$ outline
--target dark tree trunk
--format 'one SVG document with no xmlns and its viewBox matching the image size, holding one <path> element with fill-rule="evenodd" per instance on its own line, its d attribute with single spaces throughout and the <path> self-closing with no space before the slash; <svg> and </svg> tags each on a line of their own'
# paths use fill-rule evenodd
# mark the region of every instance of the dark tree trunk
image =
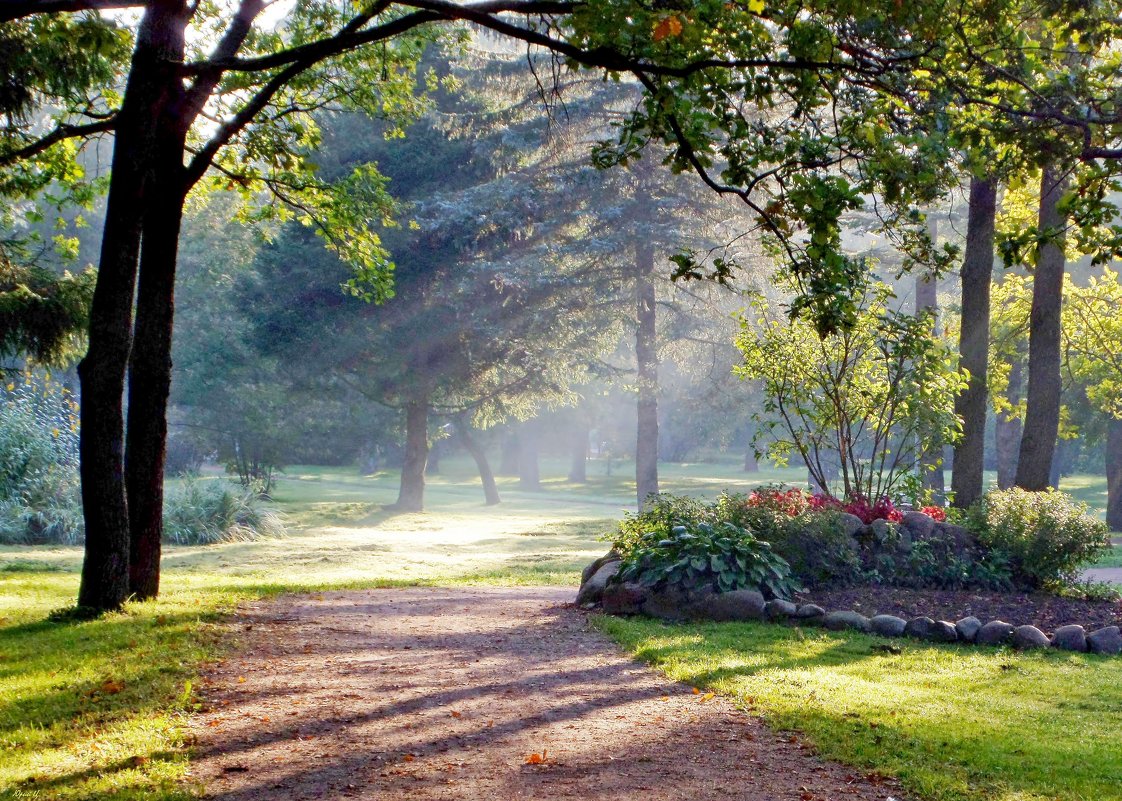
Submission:
<svg viewBox="0 0 1122 801">
<path fill-rule="evenodd" d="M 171 347 L 173 322 L 175 272 L 184 198 L 178 178 L 182 148 L 180 141 L 169 164 L 170 169 L 158 172 L 160 192 L 152 192 L 143 232 L 133 349 L 129 369 L 129 397 L 125 467 L 130 527 L 130 591 L 139 601 L 154 598 L 159 592 L 161 543 L 163 528 L 164 472 L 167 438 L 167 406 L 172 374 Z"/>
<path fill-rule="evenodd" d="M 517 432 L 509 429 L 501 439 L 501 446 L 499 474 L 506 476 L 519 476 L 519 440 Z"/>
<path fill-rule="evenodd" d="M 433 443 L 428 452 L 425 470 L 425 474 L 429 476 L 440 474 L 440 460 L 443 454 L 443 440 L 438 440 Z"/>
<path fill-rule="evenodd" d="M 982 496 L 984 488 L 984 461 L 988 390 L 988 361 L 990 314 L 990 297 L 994 256 L 995 225 L 997 188 L 993 179 L 971 178 L 968 212 L 967 235 L 961 278 L 960 366 L 969 372 L 968 387 L 956 399 L 955 410 L 964 422 L 961 437 L 954 450 L 952 484 L 955 507 L 967 508 Z"/>
<path fill-rule="evenodd" d="M 1052 231 L 1055 235 L 1039 248 L 1033 279 L 1033 295 L 1030 323 L 1026 411 L 1017 468 L 1016 485 L 1030 491 L 1045 490 L 1049 485 L 1050 471 L 1058 434 L 1061 394 L 1061 319 L 1063 276 L 1065 263 L 1063 229 L 1067 217 L 1057 206 L 1067 187 L 1067 177 L 1056 165 L 1048 165 L 1042 171 L 1039 225 L 1041 231 Z"/>
<path fill-rule="evenodd" d="M 637 401 L 636 479 L 638 508 L 643 509 L 649 496 L 658 494 L 658 370 L 655 285 L 653 280 L 654 252 L 650 242 L 639 237 L 635 244 L 636 276 L 635 281 L 637 314 L 636 347 L 638 396 Z"/>
<path fill-rule="evenodd" d="M 578 410 L 575 415 L 571 454 L 571 462 L 567 481 L 574 483 L 585 483 L 587 479 L 587 465 L 589 446 L 590 424 L 584 413 Z"/>
<path fill-rule="evenodd" d="M 518 467 L 519 489 L 527 491 L 540 491 L 539 436 L 538 423 L 535 419 L 526 422 L 521 426 L 518 436 Z"/>
<path fill-rule="evenodd" d="M 1069 447 L 1068 440 L 1059 440 L 1055 449 L 1049 473 L 1049 487 L 1059 488 L 1060 481 L 1065 469 Z"/>
<path fill-rule="evenodd" d="M 132 339 L 132 309 L 143 221 L 157 153 L 157 126 L 178 85 L 178 71 L 183 59 L 187 12 L 183 0 L 162 0 L 148 5 L 140 26 L 115 135 L 113 162 L 96 286 L 91 309 L 87 354 L 79 367 L 82 395 L 81 409 L 80 460 L 86 539 L 78 605 L 100 610 L 118 608 L 129 591 L 129 519 L 124 472 L 124 428 L 123 395 Z"/>
<path fill-rule="evenodd" d="M 941 457 L 943 444 L 941 440 L 929 448 L 923 449 L 918 455 L 917 463 L 923 488 L 930 491 L 937 503 L 942 503 L 945 496 L 945 483 Z M 934 275 L 926 274 L 916 277 L 916 313 L 929 312 L 934 315 L 938 315 L 937 280 Z M 932 220 L 929 225 L 931 238 L 933 243 L 937 240 L 937 224 Z M 938 334 L 937 319 L 935 333 Z"/>
<path fill-rule="evenodd" d="M 995 445 L 997 460 L 997 469 L 998 485 L 1000 489 L 1009 489 L 1015 483 L 1023 424 L 1020 418 L 1003 411 L 996 414 L 995 425 Z M 1010 404 L 1019 404 L 1022 396 L 1024 377 L 1023 357 L 1019 353 L 1009 370 L 1007 394 Z"/>
<path fill-rule="evenodd" d="M 470 425 L 462 417 L 456 420 L 456 430 L 464 447 L 474 459 L 479 472 L 487 506 L 496 505 L 501 502 L 495 479 L 484 449 L 480 445 L 471 435 Z"/>
<path fill-rule="evenodd" d="M 428 435 L 427 430 L 429 407 L 429 399 L 427 395 L 421 395 L 408 401 L 405 406 L 406 418 L 406 438 L 404 458 L 401 474 L 399 494 L 393 508 L 400 511 L 413 512 L 424 511 L 425 469 L 428 456 Z"/>
<path fill-rule="evenodd" d="M 1107 423 L 1107 430 L 1105 460 L 1105 469 L 1107 481 L 1107 502 L 1106 521 L 1109 528 L 1113 531 L 1122 531 L 1122 418 L 1109 417 Z"/>
</svg>

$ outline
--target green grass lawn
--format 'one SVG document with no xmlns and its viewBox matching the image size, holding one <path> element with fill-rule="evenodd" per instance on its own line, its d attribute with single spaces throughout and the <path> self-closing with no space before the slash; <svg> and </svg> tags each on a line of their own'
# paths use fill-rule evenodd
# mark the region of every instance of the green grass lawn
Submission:
<svg viewBox="0 0 1122 801">
<path fill-rule="evenodd" d="M 51 623 L 47 614 L 73 602 L 77 589 L 80 548 L 0 546 L 0 799 L 174 799 L 192 797 L 199 790 L 191 783 L 183 721 L 193 705 L 191 683 L 208 660 L 218 659 L 236 644 L 219 621 L 240 602 L 277 592 L 421 584 L 577 584 L 581 567 L 607 548 L 599 539 L 634 502 L 630 463 L 592 464 L 587 486 L 546 477 L 541 493 L 519 492 L 513 479 L 499 479 L 504 504 L 485 508 L 475 472 L 465 459 L 446 459 L 441 474 L 430 478 L 427 513 L 395 515 L 382 509 L 396 497 L 397 475 L 384 472 L 367 478 L 340 468 L 293 468 L 279 481 L 274 503 L 289 521 L 290 535 L 280 539 L 165 550 L 163 593 L 158 603 L 128 605 L 122 612 L 84 623 Z M 769 470 L 747 475 L 731 462 L 724 464 L 663 465 L 663 490 L 713 495 L 724 489 L 743 491 L 763 482 L 802 482 L 802 471 Z M 1072 705 L 1059 710 L 1053 727 L 1085 732 L 1082 686 L 1044 683 L 1040 694 Z M 981 685 L 992 697 L 968 699 L 978 717 L 1003 714 L 1018 688 L 1010 683 Z M 1109 675 L 1116 707 L 1122 677 L 1093 660 L 1073 656 L 1069 679 L 1081 676 L 1094 685 Z M 744 646 L 760 651 L 760 659 L 782 662 L 790 645 L 768 639 L 783 630 L 777 629 Z M 902 681 L 916 665 L 865 659 L 862 663 L 883 669 L 888 681 Z M 830 653 L 865 647 L 862 638 L 834 637 L 839 644 Z M 1010 656 L 978 654 L 969 657 L 993 670 Z M 565 463 L 544 461 L 543 476 L 564 476 Z M 757 709 L 779 716 L 781 703 L 760 701 Z M 990 769 L 983 760 L 970 769 L 985 777 Z M 938 707 L 926 707 L 920 718 L 939 715 Z M 1051 751 L 1058 746 L 1048 738 L 1039 747 Z M 1091 758 L 1097 751 L 1075 749 Z M 831 672 L 822 664 L 822 682 Z"/>
</svg>

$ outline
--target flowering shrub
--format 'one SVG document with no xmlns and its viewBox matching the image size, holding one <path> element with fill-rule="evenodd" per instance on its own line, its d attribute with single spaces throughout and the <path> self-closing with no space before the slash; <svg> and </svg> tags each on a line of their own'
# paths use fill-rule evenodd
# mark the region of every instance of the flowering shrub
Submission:
<svg viewBox="0 0 1122 801">
<path fill-rule="evenodd" d="M 748 507 L 760 508 L 783 513 L 791 517 L 796 517 L 813 507 L 814 496 L 804 490 L 798 488 L 784 489 L 780 487 L 765 487 L 753 491 L 747 498 L 745 502 Z"/>
<path fill-rule="evenodd" d="M 920 512 L 930 517 L 937 522 L 945 522 L 947 518 L 946 510 L 944 508 L 937 506 L 925 506 L 920 509 Z"/>
<path fill-rule="evenodd" d="M 842 508 L 846 512 L 854 515 L 861 519 L 863 523 L 870 524 L 876 520 L 883 519 L 892 522 L 899 522 L 903 520 L 903 513 L 897 509 L 890 498 L 883 497 L 873 503 L 862 497 L 857 497 L 844 504 Z"/>
</svg>

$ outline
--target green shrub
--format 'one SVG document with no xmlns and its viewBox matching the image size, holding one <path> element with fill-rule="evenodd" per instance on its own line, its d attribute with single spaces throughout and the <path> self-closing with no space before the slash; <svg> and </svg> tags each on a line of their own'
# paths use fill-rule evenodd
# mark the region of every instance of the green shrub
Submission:
<svg viewBox="0 0 1122 801">
<path fill-rule="evenodd" d="M 755 538 L 750 532 L 726 522 L 713 525 L 702 522 L 689 525 L 674 526 L 667 537 L 654 542 L 645 540 L 632 549 L 624 558 L 618 576 L 620 581 L 634 581 L 653 587 L 672 586 L 688 592 L 708 588 L 721 592 L 747 588 L 758 589 L 770 597 L 788 598 L 799 589 L 786 561 L 772 551 L 769 544 Z"/>
<path fill-rule="evenodd" d="M 77 408 L 70 393 L 57 382 L 25 374 L 0 388 L 0 542 L 7 544 L 27 544 L 48 543 L 74 544 L 81 541 L 83 533 L 78 472 Z"/>
<path fill-rule="evenodd" d="M 249 540 L 283 535 L 285 531 L 283 522 L 279 515 L 263 506 L 260 497 L 253 491 L 222 480 L 202 481 L 195 477 L 189 477 L 184 480 L 181 488 L 166 498 L 164 508 L 164 541 L 171 544 L 192 545 Z"/>
<path fill-rule="evenodd" d="M 651 500 L 643 511 L 635 514 L 626 513 L 616 532 L 608 537 L 615 551 L 625 558 L 644 543 L 648 545 L 669 537 L 676 526 L 683 525 L 689 526 L 701 522 L 715 522 L 712 505 L 693 497 L 662 494 Z"/>
<path fill-rule="evenodd" d="M 1091 563 L 1110 546 L 1106 524 L 1087 513 L 1087 506 L 1058 491 L 1030 492 L 1014 489 L 990 492 L 969 511 L 967 525 L 978 537 L 982 546 L 1008 555 L 1015 583 L 1027 589 L 1058 588 L 1075 582 L 1081 567 Z"/>
</svg>

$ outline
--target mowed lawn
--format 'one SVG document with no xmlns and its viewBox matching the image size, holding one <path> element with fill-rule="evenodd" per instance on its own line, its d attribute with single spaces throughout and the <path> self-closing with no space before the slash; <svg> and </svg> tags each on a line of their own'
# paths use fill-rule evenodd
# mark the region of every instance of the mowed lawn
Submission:
<svg viewBox="0 0 1122 801">
<path fill-rule="evenodd" d="M 429 484 L 429 512 L 396 516 L 383 508 L 395 498 L 397 477 L 390 472 L 367 477 L 339 468 L 291 468 L 274 493 L 275 506 L 289 519 L 290 535 L 280 539 L 166 550 L 162 599 L 152 604 L 131 604 L 120 613 L 83 623 L 50 623 L 48 613 L 74 602 L 81 556 L 80 548 L 0 547 L 0 799 L 170 799 L 194 797 L 200 789 L 190 781 L 189 744 L 183 723 L 197 702 L 192 688 L 200 669 L 238 645 L 221 618 L 244 600 L 281 592 L 426 584 L 578 584 L 580 568 L 607 548 L 600 538 L 634 502 L 630 463 L 592 464 L 587 485 L 573 485 L 560 478 L 545 478 L 541 493 L 519 492 L 513 479 L 501 479 L 504 504 L 485 508 L 475 475 L 466 459 L 446 459 Z M 1092 736 L 1084 717 L 1097 716 L 1118 731 L 1120 721 L 1090 707 L 1079 677 L 1094 688 L 1113 688 L 1105 703 L 1122 706 L 1122 678 L 1115 664 L 1071 656 L 1069 672 L 1015 674 L 1041 681 L 1038 697 L 1051 699 L 1052 725 L 1034 738 L 1034 748 L 1067 759 L 1053 778 L 1058 783 L 1083 760 L 1109 767 L 1110 759 L 1055 734 L 1065 728 Z M 732 464 L 663 465 L 663 490 L 708 495 L 779 481 L 798 483 L 806 477 L 794 470 L 745 474 Z M 930 798 L 1101 798 L 1109 795 L 1035 789 L 1020 796 L 996 793 L 992 774 L 997 763 L 981 759 L 969 769 L 987 781 L 949 791 L 933 781 L 914 785 Z M 1009 682 L 972 683 L 964 679 L 953 691 L 977 719 L 1009 719 L 1007 709 L 1021 690 Z M 830 721 L 810 704 L 793 704 L 756 690 L 756 710 L 781 723 L 806 729 L 818 741 L 814 720 Z M 918 666 L 879 658 L 859 661 L 884 673 L 878 703 L 886 709 L 911 703 L 904 679 Z M 787 661 L 787 630 L 759 628 L 750 638 L 722 645 L 772 663 Z M 612 634 L 647 659 L 652 656 L 645 643 L 660 624 L 605 621 Z M 970 652 L 969 659 L 1004 678 L 1006 661 L 1046 659 Z M 844 688 L 844 661 L 837 671 L 828 660 L 817 666 L 819 680 Z M 838 755 L 891 772 L 897 768 L 884 752 L 880 762 L 864 753 Z M 917 708 L 915 721 L 929 726 L 947 712 L 936 705 Z M 828 634 L 840 654 L 848 647 L 869 649 L 863 638 Z M 543 476 L 563 476 L 566 464 L 545 461 Z M 743 695 L 742 686 L 713 681 L 714 690 Z M 707 641 L 712 626 L 676 632 Z M 947 749 L 932 742 L 930 764 L 937 765 Z M 1098 487 L 1090 480 L 1080 489 L 1093 497 Z M 774 674 L 758 670 L 756 681 Z M 1036 709 L 1035 694 L 1024 703 Z"/>
</svg>

